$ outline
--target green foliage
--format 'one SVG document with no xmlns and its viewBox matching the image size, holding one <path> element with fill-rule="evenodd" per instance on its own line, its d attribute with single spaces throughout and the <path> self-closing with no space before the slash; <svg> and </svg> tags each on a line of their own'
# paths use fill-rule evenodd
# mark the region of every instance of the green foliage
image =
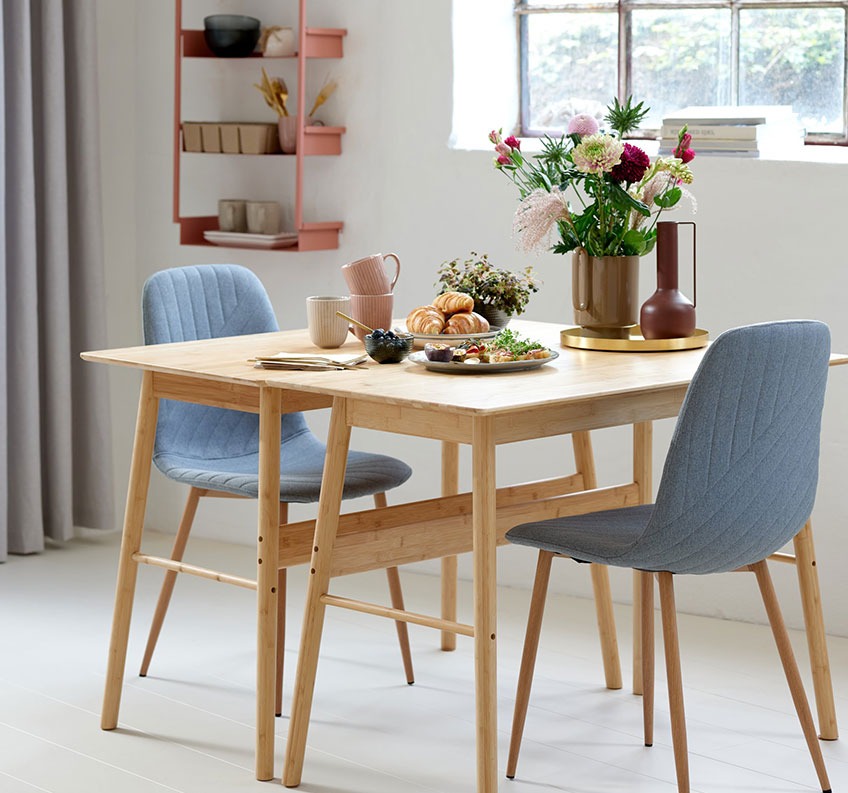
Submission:
<svg viewBox="0 0 848 793">
<path fill-rule="evenodd" d="M 487 254 L 480 255 L 472 251 L 470 257 L 462 261 L 456 259 L 443 263 L 438 270 L 439 279 L 436 285 L 441 285 L 441 292 L 455 291 L 470 295 L 476 302 L 485 303 L 511 316 L 520 314 L 524 311 L 532 293 L 537 292 L 540 282 L 530 265 L 519 273 L 496 268 L 489 261 Z"/>
<path fill-rule="evenodd" d="M 644 107 L 644 102 L 640 102 L 633 107 L 632 96 L 628 96 L 622 105 L 616 96 L 608 108 L 605 119 L 613 130 L 618 132 L 620 138 L 637 129 L 650 111 L 650 107 Z"/>
</svg>

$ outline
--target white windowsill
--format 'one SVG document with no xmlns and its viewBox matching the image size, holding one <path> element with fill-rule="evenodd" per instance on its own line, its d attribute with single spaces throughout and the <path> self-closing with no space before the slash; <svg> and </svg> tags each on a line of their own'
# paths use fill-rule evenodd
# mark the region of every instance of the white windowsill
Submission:
<svg viewBox="0 0 848 793">
<path fill-rule="evenodd" d="M 712 155 L 707 153 L 697 154 L 697 144 L 693 143 L 698 164 L 713 160 L 719 161 L 728 160 L 783 162 L 838 164 L 848 164 L 848 146 L 807 145 L 783 152 L 779 151 L 766 151 L 758 157 L 735 157 L 731 155 Z M 459 150 L 476 151 L 492 151 L 492 146 L 486 145 L 488 130 L 481 133 L 479 141 L 469 145 L 469 141 L 458 141 L 452 147 Z M 520 138 L 522 152 L 533 154 L 541 151 L 542 138 Z M 638 145 L 651 157 L 656 156 L 659 146 L 657 140 L 633 140 L 634 145 Z"/>
</svg>

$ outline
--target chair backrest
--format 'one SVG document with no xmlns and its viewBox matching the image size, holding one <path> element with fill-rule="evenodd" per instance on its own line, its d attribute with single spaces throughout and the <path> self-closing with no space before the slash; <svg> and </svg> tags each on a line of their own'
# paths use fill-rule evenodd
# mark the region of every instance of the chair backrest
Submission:
<svg viewBox="0 0 848 793">
<path fill-rule="evenodd" d="M 261 282 L 251 271 L 240 265 L 198 265 L 168 269 L 155 273 L 144 284 L 142 297 L 144 344 L 159 344 L 275 331 L 279 329 L 270 301 Z"/>
<path fill-rule="evenodd" d="M 826 325 L 813 321 L 785 321 L 737 328 L 720 335 L 707 351 L 686 395 L 668 453 L 653 513 L 642 539 L 643 549 L 656 559 L 656 565 L 645 568 L 690 573 L 722 572 L 759 561 L 783 546 L 801 529 L 812 511 L 817 483 L 821 418 L 830 350 L 830 334 Z"/>
<path fill-rule="evenodd" d="M 144 283 L 142 295 L 143 334 L 145 344 L 177 342 L 277 331 L 279 327 L 267 294 L 260 280 L 248 269 L 237 265 L 222 264 L 188 266 L 158 271 Z M 248 454 L 258 449 L 258 417 L 254 414 L 162 399 L 160 405 L 154 456 L 164 453 L 186 454 L 201 460 Z M 308 430 L 302 413 L 284 415 L 282 423 L 282 437 L 289 437 Z"/>
</svg>

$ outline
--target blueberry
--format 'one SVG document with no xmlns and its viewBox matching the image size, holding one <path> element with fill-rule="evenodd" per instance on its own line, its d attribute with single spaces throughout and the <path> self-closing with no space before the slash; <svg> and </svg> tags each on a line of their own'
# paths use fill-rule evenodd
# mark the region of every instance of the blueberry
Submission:
<svg viewBox="0 0 848 793">
<path fill-rule="evenodd" d="M 393 339 L 397 338 L 395 333 L 391 330 L 385 332 L 385 337 L 389 339 Z"/>
<path fill-rule="evenodd" d="M 371 335 L 373 339 L 382 339 L 385 335 L 385 330 L 379 328 L 372 331 Z"/>
</svg>

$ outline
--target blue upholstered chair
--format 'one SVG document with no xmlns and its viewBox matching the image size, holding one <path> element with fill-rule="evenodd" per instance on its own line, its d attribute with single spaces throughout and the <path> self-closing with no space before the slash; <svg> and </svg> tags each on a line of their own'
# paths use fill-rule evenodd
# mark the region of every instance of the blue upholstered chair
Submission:
<svg viewBox="0 0 848 793">
<path fill-rule="evenodd" d="M 169 478 L 189 486 L 188 498 L 170 558 L 181 561 L 200 497 L 209 496 L 258 497 L 258 444 L 259 420 L 256 414 L 162 399 L 160 404 L 153 460 L 156 467 Z M 259 279 L 248 269 L 234 265 L 198 265 L 160 271 L 149 278 L 142 291 L 144 344 L 156 344 L 267 332 L 280 330 L 268 297 Z M 287 523 L 287 504 L 318 502 L 326 446 L 309 430 L 302 413 L 284 414 L 281 423 L 280 488 L 281 525 Z M 412 473 L 408 465 L 389 456 L 353 451 L 349 452 L 344 490 L 344 499 L 373 495 L 376 507 L 385 506 L 385 492 L 404 483 Z M 146 675 L 176 580 L 175 571 L 167 571 L 153 620 L 140 673 Z M 281 707 L 281 686 L 285 625 L 285 569 L 280 569 L 278 582 L 277 713 Z M 406 623 L 396 623 L 408 683 L 414 682 Z M 387 569 L 393 607 L 403 608 L 398 569 Z"/>
<path fill-rule="evenodd" d="M 519 681 L 507 775 L 514 777 L 529 697 L 552 556 L 642 570 L 642 626 L 645 744 L 653 744 L 653 577 L 658 577 L 668 680 L 672 733 L 679 791 L 689 791 L 688 760 L 673 588 L 673 575 L 750 571 L 755 573 L 801 725 L 823 790 L 830 788 L 810 711 L 765 560 L 800 531 L 812 512 L 817 482 L 820 427 L 831 339 L 826 325 L 811 321 L 785 321 L 738 328 L 722 334 L 706 352 L 685 398 L 667 456 L 655 503 L 519 525 L 506 534 L 511 542 L 540 549 Z"/>
</svg>

